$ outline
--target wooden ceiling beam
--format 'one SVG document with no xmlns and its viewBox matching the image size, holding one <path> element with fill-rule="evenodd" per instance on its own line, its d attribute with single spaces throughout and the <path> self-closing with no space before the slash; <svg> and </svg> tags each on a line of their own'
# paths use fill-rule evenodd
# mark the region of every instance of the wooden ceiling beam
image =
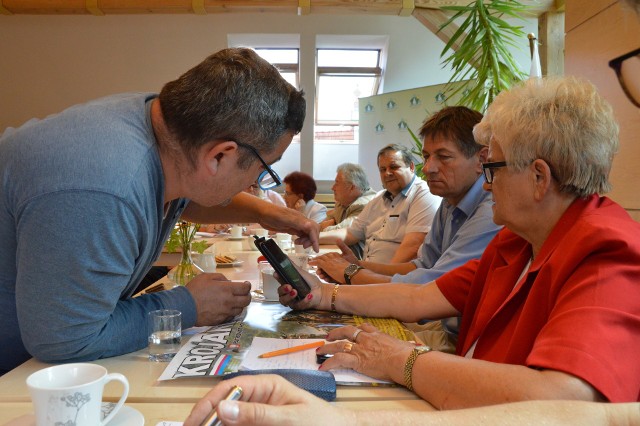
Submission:
<svg viewBox="0 0 640 426">
<path fill-rule="evenodd" d="M 74 0 L 73 0 L 0 0 L 0 13 L 9 14 L 140 14 L 148 13 L 165 14 L 193 13 L 198 14 L 225 13 L 274 13 L 297 14 L 346 14 L 411 16 L 414 11 L 421 9 L 438 9 L 443 6 L 452 5 L 466 5 L 470 0 Z M 565 0 L 521 0 L 525 3 L 531 3 L 541 11 L 551 11 Z"/>
</svg>

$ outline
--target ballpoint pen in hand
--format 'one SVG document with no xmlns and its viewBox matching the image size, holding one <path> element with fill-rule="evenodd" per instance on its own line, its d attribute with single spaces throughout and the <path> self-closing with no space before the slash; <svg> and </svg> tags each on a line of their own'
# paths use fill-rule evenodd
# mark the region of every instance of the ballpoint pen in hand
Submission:
<svg viewBox="0 0 640 426">
<path fill-rule="evenodd" d="M 216 407 L 214 407 L 207 417 L 203 421 L 199 426 L 220 426 L 221 422 L 218 417 Z M 227 395 L 224 399 L 227 400 L 239 400 L 241 397 L 243 392 L 242 388 L 238 386 L 234 386 Z"/>
</svg>

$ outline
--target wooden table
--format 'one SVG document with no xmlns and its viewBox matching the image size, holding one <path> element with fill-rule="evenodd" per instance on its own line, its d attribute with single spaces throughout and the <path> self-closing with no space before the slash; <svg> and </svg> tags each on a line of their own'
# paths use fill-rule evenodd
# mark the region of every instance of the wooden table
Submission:
<svg viewBox="0 0 640 426">
<path fill-rule="evenodd" d="M 166 421 L 184 421 L 191 411 L 193 403 L 132 403 L 128 401 L 125 405 L 133 408 L 141 413 L 144 417 L 146 426 L 156 426 L 159 422 Z M 391 400 L 389 401 L 362 401 L 336 402 L 335 405 L 345 408 L 370 411 L 381 410 L 392 410 L 403 411 L 407 410 L 424 411 L 432 411 L 433 409 L 429 404 L 421 400 Z M 0 402 L 0 425 L 4 425 L 13 421 L 16 426 L 22 426 L 31 425 L 28 422 L 33 416 L 34 411 L 31 402 Z"/>
<path fill-rule="evenodd" d="M 115 357 L 97 360 L 93 362 L 103 366 L 110 372 L 117 372 L 126 376 L 130 384 L 130 391 L 127 403 L 142 412 L 150 426 L 161 420 L 183 420 L 190 411 L 192 405 L 197 401 L 213 386 L 219 382 L 220 378 L 183 378 L 167 381 L 158 381 L 159 377 L 166 367 L 166 363 L 149 362 L 147 348 L 139 351 Z M 433 410 L 432 406 L 402 387 L 368 387 L 338 386 L 336 403 L 342 406 L 359 409 L 402 409 Z M 26 380 L 30 374 L 50 365 L 31 359 L 0 378 L 0 424 L 32 411 Z M 234 242 L 217 240 L 215 245 L 219 253 L 231 253 L 244 263 L 240 267 L 219 268 L 218 272 L 225 274 L 230 280 L 247 280 L 257 285 L 257 265 L 258 251 L 238 250 L 238 245 L 229 244 Z M 105 388 L 103 401 L 116 402 L 120 395 L 120 384 L 110 382 Z M 324 252 L 336 250 L 335 246 L 322 248 Z M 183 343 L 188 340 L 190 336 L 184 336 Z M 171 402 L 169 406 L 163 405 Z"/>
</svg>

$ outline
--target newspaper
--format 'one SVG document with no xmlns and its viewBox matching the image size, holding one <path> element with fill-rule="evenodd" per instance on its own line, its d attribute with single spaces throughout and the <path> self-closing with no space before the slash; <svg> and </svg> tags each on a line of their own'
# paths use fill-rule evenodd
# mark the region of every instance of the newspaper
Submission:
<svg viewBox="0 0 640 426">
<path fill-rule="evenodd" d="M 279 356 L 264 358 L 260 358 L 260 354 L 313 342 L 323 342 L 323 340 L 313 339 L 277 339 L 271 338 L 255 337 L 251 346 L 246 354 L 241 366 L 240 370 L 262 370 L 285 369 L 317 370 L 316 353 L 314 349 L 294 352 L 285 356 Z M 376 385 L 391 385 L 392 382 L 373 378 L 350 369 L 336 369 L 330 371 L 334 376 L 336 383 L 342 385 L 359 385 L 363 384 Z"/>
<path fill-rule="evenodd" d="M 382 331 L 397 338 L 408 341 L 414 340 L 413 333 L 396 320 L 354 316 L 324 311 L 293 311 L 279 304 L 252 302 L 243 314 L 228 323 L 207 328 L 197 333 L 184 345 L 165 369 L 159 380 L 168 380 L 185 377 L 218 376 L 238 371 L 254 337 L 261 337 L 291 339 L 296 338 L 301 339 L 324 338 L 331 329 L 346 325 L 358 325 L 369 323 L 377 327 Z"/>
</svg>

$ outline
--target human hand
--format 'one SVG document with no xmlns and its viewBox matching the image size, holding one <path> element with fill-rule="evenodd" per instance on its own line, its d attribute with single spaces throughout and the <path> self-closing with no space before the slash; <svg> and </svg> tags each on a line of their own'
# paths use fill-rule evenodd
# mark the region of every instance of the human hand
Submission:
<svg viewBox="0 0 640 426">
<path fill-rule="evenodd" d="M 322 280 L 331 283 L 339 283 L 339 282 L 333 279 L 333 278 L 320 268 L 316 267 L 315 270 L 316 275 Z M 315 265 L 310 265 L 313 266 Z"/>
<path fill-rule="evenodd" d="M 326 340 L 332 341 L 345 339 L 349 342 L 338 342 L 320 347 L 317 351 L 317 355 L 334 354 L 334 356 L 328 359 L 320 366 L 319 370 L 325 371 L 342 368 L 350 368 L 356 371 L 378 379 L 393 381 L 404 385 L 403 373 L 404 365 L 415 345 L 410 342 L 403 341 L 381 332 L 375 327 L 369 324 L 364 324 L 359 327 L 347 326 L 333 330 L 327 335 Z"/>
<path fill-rule="evenodd" d="M 197 276 L 187 283 L 186 287 L 190 292 L 196 304 L 197 316 L 195 325 L 200 326 L 221 324 L 228 321 L 239 315 L 242 311 L 251 301 L 250 293 L 251 285 L 249 282 L 233 282 L 228 280 L 224 275 L 217 273 L 205 273 Z"/>
<path fill-rule="evenodd" d="M 327 219 L 321 222 L 320 222 L 319 226 L 321 231 L 328 227 L 329 226 L 333 226 L 336 224 L 334 219 L 332 217 L 331 219 Z"/>
<path fill-rule="evenodd" d="M 298 199 L 294 205 L 294 209 L 299 211 L 303 211 L 306 205 L 306 202 L 302 199 Z"/>
<path fill-rule="evenodd" d="M 302 245 L 306 248 L 311 247 L 317 252 L 319 251 L 319 225 L 295 210 L 284 207 L 276 206 L 270 203 L 265 203 L 267 208 L 261 210 L 260 221 L 260 225 L 266 229 L 271 231 L 287 233 L 298 236 L 293 243 Z"/>
<path fill-rule="evenodd" d="M 318 277 L 294 265 L 294 266 L 304 279 L 309 285 L 311 289 L 310 293 L 302 300 L 297 300 L 296 297 L 298 293 L 290 284 L 285 283 L 277 273 L 273 275 L 281 284 L 279 288 L 278 288 L 279 300 L 282 305 L 288 306 L 295 310 L 318 309 L 322 309 L 320 305 L 323 299 L 323 285 Z"/>
<path fill-rule="evenodd" d="M 318 256 L 308 262 L 312 266 L 317 266 L 320 271 L 321 276 L 327 276 L 331 278 L 331 281 L 345 284 L 344 271 L 349 264 L 339 253 L 331 252 L 320 256 Z"/>
<path fill-rule="evenodd" d="M 222 381 L 204 396 L 194 407 L 183 426 L 198 426 L 216 405 L 218 415 L 223 424 L 236 426 L 247 425 L 276 426 L 299 425 L 304 418 L 304 424 L 312 426 L 329 424 L 334 425 L 355 425 L 357 421 L 353 412 L 333 406 L 326 402 L 297 387 L 278 375 L 260 375 L 256 376 L 241 376 Z M 233 386 L 241 386 L 243 393 L 240 401 L 228 401 L 224 399 Z"/>
<path fill-rule="evenodd" d="M 203 232 L 215 233 L 220 232 L 227 232 L 231 226 L 230 224 L 206 224 L 201 226 L 199 230 Z"/>
<path fill-rule="evenodd" d="M 350 264 L 355 264 L 360 265 L 360 262 L 353 252 L 346 243 L 342 240 L 338 239 L 337 241 L 336 239 L 336 244 L 340 250 L 341 250 L 343 259 L 344 259 Z"/>
</svg>

